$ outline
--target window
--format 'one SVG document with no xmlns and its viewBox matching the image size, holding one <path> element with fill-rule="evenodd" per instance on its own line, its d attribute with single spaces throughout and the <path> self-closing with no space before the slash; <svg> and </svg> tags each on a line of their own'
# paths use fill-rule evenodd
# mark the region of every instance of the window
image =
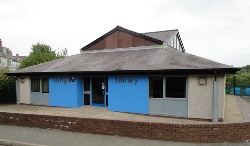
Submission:
<svg viewBox="0 0 250 146">
<path fill-rule="evenodd" d="M 49 93 L 49 82 L 48 78 L 42 78 L 42 92 L 45 93 Z"/>
<path fill-rule="evenodd" d="M 49 79 L 45 77 L 41 78 L 31 78 L 31 92 L 36 92 L 49 93 Z"/>
<path fill-rule="evenodd" d="M 34 92 L 40 92 L 40 78 L 31 78 L 31 91 Z"/>
<path fill-rule="evenodd" d="M 11 61 L 9 60 L 7 60 L 7 66 L 11 66 Z"/>
<path fill-rule="evenodd" d="M 84 94 L 84 105 L 90 105 L 90 94 Z"/>
<path fill-rule="evenodd" d="M 3 53 L 6 54 L 6 48 L 3 48 Z"/>
<path fill-rule="evenodd" d="M 106 92 L 108 92 L 108 75 L 106 78 L 106 82 L 105 89 L 106 87 Z"/>
<path fill-rule="evenodd" d="M 169 98 L 186 98 L 186 77 L 165 77 L 165 78 L 162 76 L 150 76 L 149 79 L 149 98 L 164 98 L 162 97 Z"/>
<path fill-rule="evenodd" d="M 163 77 L 159 76 L 151 76 L 153 77 L 149 77 L 149 97 L 152 98 L 163 98 Z"/>
<path fill-rule="evenodd" d="M 84 77 L 84 91 L 90 91 L 90 77 Z"/>
<path fill-rule="evenodd" d="M 166 77 L 165 80 L 166 80 L 165 83 L 165 97 L 176 98 L 186 98 L 186 78 L 184 77 Z"/>
</svg>

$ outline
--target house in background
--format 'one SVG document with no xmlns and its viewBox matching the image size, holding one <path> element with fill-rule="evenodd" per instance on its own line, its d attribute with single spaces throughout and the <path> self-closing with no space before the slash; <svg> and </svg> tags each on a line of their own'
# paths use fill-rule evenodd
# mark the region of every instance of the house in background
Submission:
<svg viewBox="0 0 250 146">
<path fill-rule="evenodd" d="M 19 54 L 16 54 L 16 56 L 12 56 L 12 51 L 8 48 L 2 46 L 2 42 L 0 38 L 0 69 L 8 68 L 10 70 L 16 70 L 18 67 L 21 61 L 25 56 L 19 56 Z"/>
<path fill-rule="evenodd" d="M 225 100 L 225 74 L 235 74 L 239 69 L 187 53 L 186 53 L 178 30 L 162 31 L 146 33 L 138 33 L 118 26 L 82 48 L 80 54 L 75 55 L 14 71 L 7 73 L 8 75 L 17 77 L 17 87 L 18 103 L 75 108 L 88 105 L 106 108 L 111 111 L 136 113 L 143 114 L 205 119 L 213 119 L 213 121 L 223 120 L 224 116 Z"/>
</svg>

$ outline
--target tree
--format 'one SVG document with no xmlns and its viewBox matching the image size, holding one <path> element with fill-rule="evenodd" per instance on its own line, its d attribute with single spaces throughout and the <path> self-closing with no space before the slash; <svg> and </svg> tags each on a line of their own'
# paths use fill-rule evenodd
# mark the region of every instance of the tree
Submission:
<svg viewBox="0 0 250 146">
<path fill-rule="evenodd" d="M 245 65 L 247 66 L 243 66 L 240 71 L 237 72 L 237 74 L 244 73 L 250 73 L 250 65 Z"/>
<path fill-rule="evenodd" d="M 15 101 L 15 96 L 10 96 L 10 91 L 13 94 L 15 91 L 15 89 L 13 89 L 13 84 L 15 87 L 15 80 L 10 77 L 9 77 L 5 74 L 4 73 L 8 72 L 8 69 L 7 68 L 3 69 L 0 69 L 0 100 L 1 104 L 3 102 L 7 102 L 5 101 L 9 102 L 11 98 L 12 100 L 14 99 Z"/>
<path fill-rule="evenodd" d="M 237 72 L 235 76 L 236 76 L 236 87 L 241 88 L 241 94 L 244 94 L 246 88 L 250 88 L 250 65 L 245 65 L 247 66 L 243 66 L 240 71 Z M 227 75 L 226 80 L 226 89 L 227 93 L 230 93 L 230 90 L 233 86 L 233 75 Z"/>
<path fill-rule="evenodd" d="M 67 55 L 67 50 L 66 48 L 60 52 L 59 53 L 59 48 L 57 54 L 56 52 L 52 50 L 50 46 L 42 43 L 38 43 L 34 45 L 32 45 L 32 46 L 30 54 L 22 60 L 19 66 L 19 69 L 35 65 L 46 62 L 61 58 L 66 57 Z"/>
</svg>

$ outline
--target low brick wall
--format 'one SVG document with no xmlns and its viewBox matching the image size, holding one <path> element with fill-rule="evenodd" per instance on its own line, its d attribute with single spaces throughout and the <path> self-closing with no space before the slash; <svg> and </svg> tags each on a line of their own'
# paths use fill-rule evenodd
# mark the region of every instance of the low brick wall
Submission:
<svg viewBox="0 0 250 146">
<path fill-rule="evenodd" d="M 240 123 L 233 123 L 227 124 L 223 123 L 215 124 L 176 124 L 160 123 L 142 122 L 124 121 L 116 120 L 94 119 L 87 118 L 67 117 L 29 114 L 9 113 L 0 112 L 0 124 L 7 125 L 27 126 L 32 127 L 57 129 L 69 131 L 89 133 L 97 134 L 114 135 L 138 138 L 148 139 L 169 141 L 182 142 L 203 143 L 226 142 L 239 142 L 243 141 L 250 140 L 250 122 Z"/>
</svg>

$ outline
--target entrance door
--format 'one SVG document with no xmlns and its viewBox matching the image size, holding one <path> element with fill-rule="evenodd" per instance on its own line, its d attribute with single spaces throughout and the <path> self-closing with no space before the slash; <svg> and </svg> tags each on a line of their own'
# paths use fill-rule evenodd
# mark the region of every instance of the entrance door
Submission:
<svg viewBox="0 0 250 146">
<path fill-rule="evenodd" d="M 104 86 L 104 78 L 92 78 L 92 106 L 98 106 L 105 107 L 104 100 L 105 91 Z"/>
</svg>

